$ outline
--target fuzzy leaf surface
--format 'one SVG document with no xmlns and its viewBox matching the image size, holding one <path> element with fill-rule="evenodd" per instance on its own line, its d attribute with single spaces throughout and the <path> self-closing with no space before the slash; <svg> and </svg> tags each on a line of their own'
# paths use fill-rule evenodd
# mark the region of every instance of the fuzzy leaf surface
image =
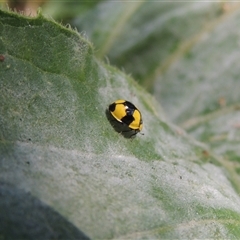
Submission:
<svg viewBox="0 0 240 240">
<path fill-rule="evenodd" d="M 160 105 L 130 78 L 118 70 L 97 60 L 94 55 L 91 44 L 78 33 L 44 18 L 41 14 L 36 18 L 32 19 L 0 11 L 0 53 L 3 57 L 0 63 L 0 170 L 1 192 L 0 207 L 4 214 L 0 216 L 0 223 L 8 222 L 8 229 L 2 224 L 0 230 L 3 237 L 36 239 L 43 235 L 50 238 L 88 238 L 150 238 L 240 238 L 240 198 L 235 187 L 238 183 L 228 175 L 227 170 L 221 159 L 207 151 L 205 147 L 166 120 Z M 142 111 L 144 124 L 143 135 L 139 135 L 133 140 L 126 139 L 113 130 L 105 115 L 107 105 L 119 98 L 130 100 Z M 11 227 L 21 222 L 22 227 L 12 231 Z M 31 224 L 30 231 L 28 227 L 30 218 L 37 220 Z M 24 210 L 26 217 L 21 217 Z"/>
</svg>

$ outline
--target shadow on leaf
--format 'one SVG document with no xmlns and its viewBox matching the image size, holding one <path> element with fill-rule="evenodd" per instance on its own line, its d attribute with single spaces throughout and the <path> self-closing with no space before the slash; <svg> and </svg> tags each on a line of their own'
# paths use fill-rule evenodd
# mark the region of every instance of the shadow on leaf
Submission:
<svg viewBox="0 0 240 240">
<path fill-rule="evenodd" d="M 34 197 L 31 194 L 2 182 L 0 184 L 0 238 L 3 239 L 46 239 L 80 239 L 85 240 L 89 239 L 85 234 L 78 229 L 57 212 Z"/>
</svg>

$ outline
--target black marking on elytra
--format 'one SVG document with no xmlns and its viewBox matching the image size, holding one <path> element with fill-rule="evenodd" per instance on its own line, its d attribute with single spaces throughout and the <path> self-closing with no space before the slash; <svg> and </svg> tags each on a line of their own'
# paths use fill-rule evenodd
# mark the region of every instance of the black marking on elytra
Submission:
<svg viewBox="0 0 240 240">
<path fill-rule="evenodd" d="M 106 109 L 105 113 L 108 120 L 111 125 L 115 131 L 119 133 L 124 137 L 129 139 L 130 138 L 134 138 L 138 132 L 137 130 L 130 129 L 128 125 L 123 122 L 120 122 L 115 119 L 110 112 L 110 107 L 112 104 L 109 107 L 109 109 Z"/>
<path fill-rule="evenodd" d="M 137 109 L 136 108 L 131 102 L 127 101 L 125 101 L 124 105 L 127 106 L 129 106 L 127 107 L 133 110 Z"/>
<path fill-rule="evenodd" d="M 134 117 L 131 115 L 127 115 L 125 116 L 120 120 L 129 126 L 134 120 Z"/>
<path fill-rule="evenodd" d="M 113 103 L 109 105 L 109 111 L 114 112 L 116 107 L 116 103 Z"/>
</svg>

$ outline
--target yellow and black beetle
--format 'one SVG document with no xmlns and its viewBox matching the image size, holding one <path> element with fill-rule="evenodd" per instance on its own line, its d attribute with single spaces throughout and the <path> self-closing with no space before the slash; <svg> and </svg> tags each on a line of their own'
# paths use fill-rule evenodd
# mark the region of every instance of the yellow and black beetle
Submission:
<svg viewBox="0 0 240 240">
<path fill-rule="evenodd" d="M 111 123 L 116 131 L 122 133 L 123 137 L 130 138 L 134 136 L 142 130 L 143 124 L 141 113 L 135 106 L 135 105 L 128 101 L 124 100 L 116 100 L 116 101 L 109 105 L 108 110 L 110 114 L 108 117 Z"/>
</svg>

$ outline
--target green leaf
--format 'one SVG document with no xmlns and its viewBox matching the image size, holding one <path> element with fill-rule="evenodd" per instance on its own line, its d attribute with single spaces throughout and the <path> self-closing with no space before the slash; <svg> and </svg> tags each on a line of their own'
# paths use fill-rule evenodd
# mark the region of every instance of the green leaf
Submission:
<svg viewBox="0 0 240 240">
<path fill-rule="evenodd" d="M 171 61 L 167 58 L 177 50 L 183 50 L 190 47 L 196 41 L 196 37 L 203 28 L 206 28 L 208 23 L 214 20 L 222 14 L 221 4 L 217 4 L 210 1 L 206 2 L 192 1 L 193 2 L 139 1 L 135 1 L 130 3 L 125 1 L 104 1 L 88 11 L 76 18 L 73 22 L 77 27 L 80 32 L 85 32 L 94 44 L 97 51 L 96 53 L 98 57 L 103 58 L 107 56 L 112 64 L 116 65 L 120 68 L 124 68 L 126 72 L 131 74 L 146 87 L 153 89 L 155 80 L 157 75 L 166 68 Z"/>
<path fill-rule="evenodd" d="M 43 9 L 42 9 L 45 14 L 54 18 L 60 21 L 68 22 L 68 20 L 73 18 L 74 17 L 79 14 L 82 14 L 90 9 L 91 9 L 97 4 L 103 0 L 87 1 L 75 1 L 69 0 L 59 1 L 49 0 L 43 5 Z"/>
<path fill-rule="evenodd" d="M 0 211 L 5 213 L 0 215 L 0 222 L 8 222 L 8 228 L 0 226 L 0 235 L 3 239 L 26 238 L 31 239 L 39 237 L 74 239 L 87 236 L 100 239 L 113 238 L 234 238 L 240 238 L 240 198 L 235 187 L 238 183 L 230 178 L 221 159 L 213 154 L 204 146 L 187 135 L 179 128 L 167 121 L 160 105 L 128 76 L 116 69 L 96 59 L 90 43 L 79 34 L 52 21 L 44 18 L 41 14 L 35 19 L 28 18 L 15 14 L 0 11 L 0 72 L 0 195 Z M 145 135 L 139 135 L 134 139 L 125 139 L 112 128 L 105 115 L 105 110 L 110 103 L 119 98 L 130 100 L 142 111 Z M 29 219 L 37 219 L 29 225 Z M 16 229 L 20 222 L 22 227 Z"/>
<path fill-rule="evenodd" d="M 168 116 L 176 122 L 181 123 L 199 115 L 208 114 L 218 110 L 226 105 L 230 106 L 239 103 L 240 95 L 239 90 L 240 86 L 240 82 L 238 78 L 239 70 L 238 63 L 240 56 L 238 48 L 239 48 L 238 34 L 235 29 L 240 22 L 240 9 L 236 8 L 235 12 L 231 12 L 216 21 L 210 30 L 204 32 L 192 48 L 181 55 L 181 57 L 170 66 L 165 73 L 160 76 L 155 83 L 155 92 L 154 94 L 163 105 Z"/>
<path fill-rule="evenodd" d="M 208 145 L 210 149 L 220 156 L 222 162 L 231 176 L 231 180 L 236 183 L 235 187 L 240 193 L 240 187 L 238 183 L 240 182 L 240 150 L 239 152 L 240 134 L 239 128 L 240 123 L 239 106 L 240 93 L 239 68 L 238 63 L 240 59 L 239 48 L 239 37 L 236 29 L 240 22 L 240 13 L 239 4 L 230 10 L 210 24 L 210 26 L 201 33 L 192 48 L 182 53 L 178 59 L 171 63 L 166 71 L 159 76 L 155 83 L 155 90 L 154 94 L 158 100 L 162 103 L 166 113 L 171 119 L 178 123 L 194 137 Z"/>
<path fill-rule="evenodd" d="M 239 147 L 240 141 L 239 135 L 240 136 L 240 105 L 232 105 L 234 106 L 224 107 L 224 108 L 202 116 L 198 116 L 187 121 L 182 125 L 188 132 L 196 138 L 199 139 L 207 144 L 222 158 L 221 160 L 223 164 L 228 171 L 231 176 L 231 179 L 234 183 L 234 185 L 238 192 L 240 192 L 240 188 L 239 184 L 240 180 L 240 151 Z"/>
</svg>

